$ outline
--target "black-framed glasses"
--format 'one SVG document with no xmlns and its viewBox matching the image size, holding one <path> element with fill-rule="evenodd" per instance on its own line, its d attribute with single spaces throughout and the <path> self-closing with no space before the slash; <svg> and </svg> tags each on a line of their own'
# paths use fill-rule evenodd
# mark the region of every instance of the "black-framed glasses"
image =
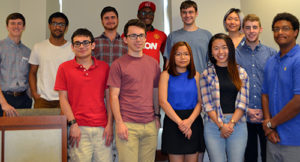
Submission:
<svg viewBox="0 0 300 162">
<path fill-rule="evenodd" d="M 282 27 L 276 27 L 272 28 L 273 32 L 279 32 L 281 29 L 283 32 L 287 32 L 292 29 L 292 28 L 288 26 L 284 26 Z"/>
<path fill-rule="evenodd" d="M 55 27 L 59 26 L 60 27 L 65 27 L 67 25 L 65 23 L 59 22 L 61 23 L 56 22 L 52 22 L 51 25 Z"/>
<path fill-rule="evenodd" d="M 130 34 L 126 36 L 128 37 L 132 40 L 137 40 L 137 38 L 141 38 L 139 39 L 144 40 L 146 36 L 145 34 L 138 34 L 140 35 L 134 34 Z"/>
<path fill-rule="evenodd" d="M 74 47 L 78 48 L 82 45 L 81 44 L 85 47 L 87 47 L 93 42 L 86 40 L 81 42 L 79 41 L 75 41 L 73 44 Z"/>
<path fill-rule="evenodd" d="M 145 11 L 139 11 L 139 14 L 143 16 L 149 15 L 150 16 L 154 16 L 154 12 L 152 11 L 147 12 Z"/>
</svg>

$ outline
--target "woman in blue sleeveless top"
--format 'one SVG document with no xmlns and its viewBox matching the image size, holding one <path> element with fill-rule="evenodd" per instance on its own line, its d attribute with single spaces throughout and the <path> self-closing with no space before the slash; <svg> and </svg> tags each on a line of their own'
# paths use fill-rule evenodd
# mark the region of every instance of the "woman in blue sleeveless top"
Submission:
<svg viewBox="0 0 300 162">
<path fill-rule="evenodd" d="M 199 153 L 203 153 L 205 151 L 205 147 L 203 135 L 203 125 L 201 115 L 199 115 L 201 111 L 201 100 L 199 82 L 200 74 L 195 70 L 191 48 L 186 42 L 178 42 L 173 47 L 170 54 L 169 64 L 166 71 L 163 71 L 160 78 L 159 87 L 159 102 L 166 114 L 164 120 L 162 138 L 162 152 L 167 153 L 170 161 L 198 161 L 198 157 Z"/>
</svg>

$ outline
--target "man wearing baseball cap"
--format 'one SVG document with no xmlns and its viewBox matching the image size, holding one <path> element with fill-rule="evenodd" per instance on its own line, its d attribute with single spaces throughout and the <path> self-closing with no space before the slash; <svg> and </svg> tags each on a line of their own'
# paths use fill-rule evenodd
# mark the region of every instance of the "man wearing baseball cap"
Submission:
<svg viewBox="0 0 300 162">
<path fill-rule="evenodd" d="M 156 10 L 156 6 L 153 2 L 147 1 L 143 1 L 139 6 L 138 10 L 137 17 L 146 24 L 146 35 L 147 33 L 145 47 L 143 50 L 143 53 L 152 57 L 158 61 L 159 64 L 160 62 L 160 51 L 162 55 L 163 54 L 167 37 L 165 33 L 161 31 L 154 28 L 152 24 L 154 19 L 154 14 Z"/>
</svg>

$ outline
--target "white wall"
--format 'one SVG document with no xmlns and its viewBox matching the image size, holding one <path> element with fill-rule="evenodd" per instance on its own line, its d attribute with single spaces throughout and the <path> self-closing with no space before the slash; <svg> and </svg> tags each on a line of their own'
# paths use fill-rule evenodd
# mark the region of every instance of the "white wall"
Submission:
<svg viewBox="0 0 300 162">
<path fill-rule="evenodd" d="M 95 37 L 100 35 L 104 30 L 101 23 L 100 14 L 102 9 L 106 6 L 111 6 L 116 8 L 118 12 L 119 16 L 119 24 L 118 31 L 121 35 L 123 32 L 123 28 L 129 19 L 137 18 L 137 13 L 139 4 L 144 0 L 108 0 L 110 1 L 104 0 L 91 0 L 87 1 L 77 0 L 63 0 L 63 11 L 68 17 L 70 22 L 69 29 L 68 33 L 66 34 L 66 38 L 69 39 L 74 31 L 78 28 L 83 27 L 87 28 L 91 30 Z M 163 0 L 152 0 L 156 5 L 155 19 L 154 20 L 153 25 L 160 30 L 164 30 L 163 4 Z"/>
<path fill-rule="evenodd" d="M 245 14 L 250 14 L 254 13 L 260 17 L 263 29 L 263 31 L 260 36 L 263 43 L 272 47 L 278 50 L 278 47 L 274 41 L 273 37 L 273 33 L 271 29 L 272 22 L 277 13 L 286 12 L 288 12 L 294 15 L 300 20 L 300 11 L 299 9 L 300 5 L 300 1 L 298 0 L 250 0 L 241 0 L 241 8 Z M 300 39 L 298 36 L 297 43 L 300 44 Z"/>
</svg>

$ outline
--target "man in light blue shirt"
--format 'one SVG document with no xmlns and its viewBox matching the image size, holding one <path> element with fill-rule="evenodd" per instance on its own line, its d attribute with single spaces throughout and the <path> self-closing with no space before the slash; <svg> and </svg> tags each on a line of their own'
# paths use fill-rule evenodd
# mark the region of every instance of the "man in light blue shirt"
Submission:
<svg viewBox="0 0 300 162">
<path fill-rule="evenodd" d="M 259 36 L 262 31 L 261 23 L 259 17 L 253 14 L 249 14 L 243 19 L 242 29 L 245 34 L 245 41 L 237 47 L 236 52 L 236 57 L 237 63 L 243 67 L 246 71 L 250 80 L 249 106 L 247 109 L 247 118 L 248 138 L 247 145 L 245 153 L 245 162 L 258 162 L 258 141 L 257 137 L 259 136 L 261 155 L 262 162 L 266 162 L 266 141 L 263 129 L 261 124 L 263 120 L 263 115 L 261 103 L 261 89 L 263 81 L 263 73 L 264 67 L 266 62 L 269 57 L 276 54 L 275 50 L 262 44 L 259 39 Z"/>
<path fill-rule="evenodd" d="M 300 46 L 296 42 L 299 31 L 299 20 L 294 15 L 287 13 L 280 13 L 275 16 L 272 25 L 274 39 L 280 48 L 279 53 L 273 56 L 267 61 L 264 73 L 264 78 L 262 90 L 262 103 L 264 115 L 263 128 L 268 139 L 267 146 L 267 162 L 290 162 L 299 161 L 300 157 L 300 100 Z"/>
<path fill-rule="evenodd" d="M 26 92 L 28 88 L 28 78 L 29 66 L 28 62 L 30 54 L 30 49 L 24 45 L 21 41 L 22 32 L 24 31 L 25 27 L 25 19 L 23 15 L 19 13 L 12 13 L 7 17 L 6 22 L 8 33 L 8 37 L 5 39 L 0 41 L 0 101 L 1 107 L 0 112 L 0 116 L 2 116 L 4 111 L 6 114 L 6 116 L 14 116 L 19 115 L 15 109 L 16 108 L 31 108 L 32 100 L 28 96 Z"/>
</svg>

